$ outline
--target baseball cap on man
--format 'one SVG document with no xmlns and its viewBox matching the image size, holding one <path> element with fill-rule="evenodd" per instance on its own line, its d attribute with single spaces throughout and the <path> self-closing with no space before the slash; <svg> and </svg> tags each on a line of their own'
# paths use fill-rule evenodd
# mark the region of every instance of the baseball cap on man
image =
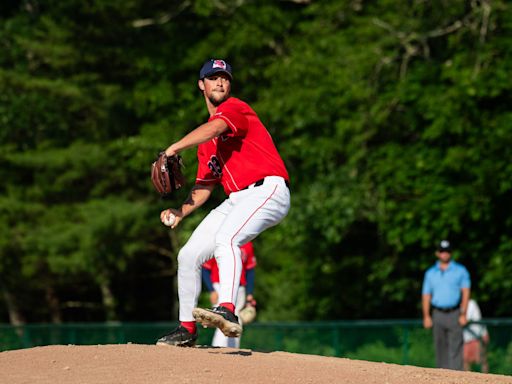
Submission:
<svg viewBox="0 0 512 384">
<path fill-rule="evenodd" d="M 221 72 L 226 73 L 232 81 L 232 69 L 230 65 L 225 61 L 221 59 L 208 59 L 203 65 L 200 71 L 199 77 L 200 81 L 206 77 L 211 76 L 217 73 Z"/>
<path fill-rule="evenodd" d="M 442 240 L 439 244 L 437 250 L 440 252 L 451 252 L 452 249 L 451 246 L 450 242 L 447 240 Z"/>
</svg>

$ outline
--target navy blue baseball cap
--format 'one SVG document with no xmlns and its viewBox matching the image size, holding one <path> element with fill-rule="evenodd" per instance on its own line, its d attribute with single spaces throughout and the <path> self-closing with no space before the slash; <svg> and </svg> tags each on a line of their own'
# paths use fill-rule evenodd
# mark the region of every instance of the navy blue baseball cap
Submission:
<svg viewBox="0 0 512 384">
<path fill-rule="evenodd" d="M 232 69 L 230 65 L 225 61 L 221 59 L 210 59 L 205 62 L 202 67 L 199 74 L 199 79 L 201 80 L 207 77 L 220 72 L 226 73 L 232 81 Z"/>
</svg>

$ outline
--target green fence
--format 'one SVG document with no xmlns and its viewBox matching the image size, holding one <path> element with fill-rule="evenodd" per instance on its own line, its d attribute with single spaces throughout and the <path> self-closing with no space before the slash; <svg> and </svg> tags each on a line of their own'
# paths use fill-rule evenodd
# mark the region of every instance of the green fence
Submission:
<svg viewBox="0 0 512 384">
<path fill-rule="evenodd" d="M 297 322 L 293 323 L 254 323 L 245 327 L 241 347 L 263 352 L 280 351 L 343 357 L 355 359 L 429 367 L 434 367 L 434 353 L 431 331 L 424 330 L 419 320 L 384 320 L 378 321 Z M 71 324 L 33 324 L 21 326 L 0 325 L 0 351 L 46 345 L 63 344 L 85 345 L 130 343 L 145 344 L 153 344 L 156 339 L 175 327 L 175 323 L 75 323 Z M 512 374 L 512 319 L 488 319 L 480 323 L 487 326 L 491 339 L 487 350 L 487 354 L 491 373 Z M 199 344 L 209 345 L 213 333 L 212 329 L 200 329 Z M 477 365 L 472 370 L 480 370 Z"/>
</svg>

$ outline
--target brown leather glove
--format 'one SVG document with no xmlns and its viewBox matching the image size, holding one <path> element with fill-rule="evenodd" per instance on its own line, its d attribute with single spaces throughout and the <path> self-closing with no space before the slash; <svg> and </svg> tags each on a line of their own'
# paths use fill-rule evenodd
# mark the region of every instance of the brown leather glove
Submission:
<svg viewBox="0 0 512 384">
<path fill-rule="evenodd" d="M 168 197 L 171 193 L 180 188 L 185 184 L 185 179 L 182 173 L 181 169 L 183 166 L 182 158 L 178 155 L 170 156 L 171 157 L 166 156 L 165 152 L 161 152 L 156 160 L 152 163 L 151 180 L 156 190 L 163 198 Z"/>
</svg>

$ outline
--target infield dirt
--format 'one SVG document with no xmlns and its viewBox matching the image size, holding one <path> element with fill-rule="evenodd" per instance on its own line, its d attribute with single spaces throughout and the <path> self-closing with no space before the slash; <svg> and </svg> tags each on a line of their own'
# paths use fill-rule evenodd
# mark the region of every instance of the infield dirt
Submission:
<svg viewBox="0 0 512 384">
<path fill-rule="evenodd" d="M 280 383 L 328 383 L 367 384 L 371 383 L 386 384 L 466 384 L 495 383 L 512 384 L 512 376 L 485 374 L 360 361 L 356 360 L 279 352 L 265 353 L 243 350 L 207 347 L 185 348 L 145 345 L 129 344 L 125 345 L 70 346 L 49 346 L 0 352 L 0 384 L 7 384 L 90 384 L 179 384 L 184 383 L 205 384 L 221 383 L 225 384 Z"/>
</svg>

